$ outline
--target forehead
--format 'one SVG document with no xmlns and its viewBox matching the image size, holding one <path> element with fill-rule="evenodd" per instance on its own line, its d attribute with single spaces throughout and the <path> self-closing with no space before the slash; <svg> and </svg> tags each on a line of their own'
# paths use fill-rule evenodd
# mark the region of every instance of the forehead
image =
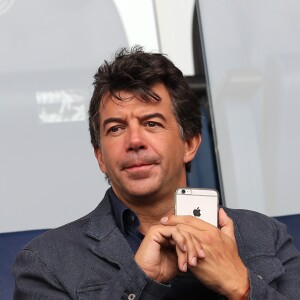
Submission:
<svg viewBox="0 0 300 300">
<path fill-rule="evenodd" d="M 157 84 L 152 87 L 153 91 L 160 96 L 161 100 L 152 102 L 153 101 L 146 101 L 142 99 L 137 95 L 131 92 L 125 91 L 120 91 L 116 93 L 117 98 L 118 97 L 122 99 L 118 99 L 109 93 L 105 94 L 103 97 L 99 108 L 100 118 L 106 117 L 112 114 L 125 114 L 129 112 L 148 113 L 152 111 L 159 111 L 165 114 L 173 114 L 171 98 L 168 91 L 163 84 Z"/>
</svg>

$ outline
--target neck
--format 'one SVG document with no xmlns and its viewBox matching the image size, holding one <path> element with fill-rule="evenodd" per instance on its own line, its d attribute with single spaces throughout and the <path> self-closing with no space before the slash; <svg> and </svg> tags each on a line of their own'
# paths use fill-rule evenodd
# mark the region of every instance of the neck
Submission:
<svg viewBox="0 0 300 300">
<path fill-rule="evenodd" d="M 129 202 L 123 197 L 121 198 L 117 195 L 122 202 L 130 209 L 135 212 L 135 213 L 139 219 L 140 223 L 140 231 L 142 234 L 146 234 L 150 227 L 154 225 L 159 224 L 162 217 L 167 216 L 174 214 L 174 193 L 172 192 L 168 195 L 153 195 L 147 199 L 146 197 L 136 198 L 131 198 Z"/>
<path fill-rule="evenodd" d="M 160 224 L 160 219 L 163 217 L 168 216 L 174 214 L 174 198 L 173 196 L 169 199 L 164 199 L 156 203 L 152 203 L 148 206 L 144 206 L 140 208 L 138 207 L 132 207 L 131 209 L 135 212 L 139 219 L 140 223 L 140 232 L 145 235 L 147 233 L 151 226 L 155 225 Z"/>
</svg>

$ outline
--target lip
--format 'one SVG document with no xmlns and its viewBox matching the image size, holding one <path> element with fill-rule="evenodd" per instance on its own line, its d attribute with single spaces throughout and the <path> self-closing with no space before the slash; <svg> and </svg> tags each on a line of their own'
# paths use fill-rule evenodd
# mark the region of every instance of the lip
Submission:
<svg viewBox="0 0 300 300">
<path fill-rule="evenodd" d="M 133 164 L 135 165 L 128 166 L 122 170 L 125 171 L 131 179 L 138 180 L 145 179 L 149 177 L 153 168 L 154 168 L 158 165 L 156 164 Z"/>
<path fill-rule="evenodd" d="M 140 171 L 147 170 L 156 165 L 157 164 L 133 164 L 135 165 L 131 165 L 124 168 L 124 170 L 135 172 L 136 171 Z"/>
</svg>

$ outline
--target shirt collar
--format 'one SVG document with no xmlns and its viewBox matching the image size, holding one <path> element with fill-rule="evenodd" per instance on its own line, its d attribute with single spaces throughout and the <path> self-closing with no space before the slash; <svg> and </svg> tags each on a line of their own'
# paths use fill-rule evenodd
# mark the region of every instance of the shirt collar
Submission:
<svg viewBox="0 0 300 300">
<path fill-rule="evenodd" d="M 113 213 L 117 226 L 124 235 L 128 234 L 129 230 L 137 231 L 140 224 L 138 217 L 136 215 L 131 209 L 127 208 L 125 204 L 117 197 L 112 188 L 109 188 L 108 193 L 109 198 L 111 205 Z"/>
</svg>

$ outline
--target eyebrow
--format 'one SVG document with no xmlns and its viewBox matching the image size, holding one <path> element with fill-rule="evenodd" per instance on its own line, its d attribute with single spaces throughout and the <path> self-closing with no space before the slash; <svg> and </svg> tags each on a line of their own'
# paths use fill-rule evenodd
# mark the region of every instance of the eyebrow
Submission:
<svg viewBox="0 0 300 300">
<path fill-rule="evenodd" d="M 137 118 L 141 121 L 145 121 L 149 119 L 156 118 L 162 119 L 162 120 L 166 122 L 167 121 L 166 117 L 163 114 L 159 113 L 154 113 L 150 114 L 147 114 Z"/>
<path fill-rule="evenodd" d="M 165 116 L 163 114 L 159 113 L 151 113 L 153 114 L 148 114 L 138 117 L 139 121 L 141 122 L 154 118 L 158 118 L 166 122 L 167 120 Z M 112 117 L 104 120 L 102 124 L 103 128 L 108 124 L 111 123 L 125 123 L 125 120 L 121 118 L 113 117 Z"/>
<path fill-rule="evenodd" d="M 124 119 L 120 118 L 112 117 L 110 118 L 108 118 L 103 121 L 102 125 L 104 128 L 107 124 L 112 123 L 123 123 L 125 122 Z"/>
</svg>

